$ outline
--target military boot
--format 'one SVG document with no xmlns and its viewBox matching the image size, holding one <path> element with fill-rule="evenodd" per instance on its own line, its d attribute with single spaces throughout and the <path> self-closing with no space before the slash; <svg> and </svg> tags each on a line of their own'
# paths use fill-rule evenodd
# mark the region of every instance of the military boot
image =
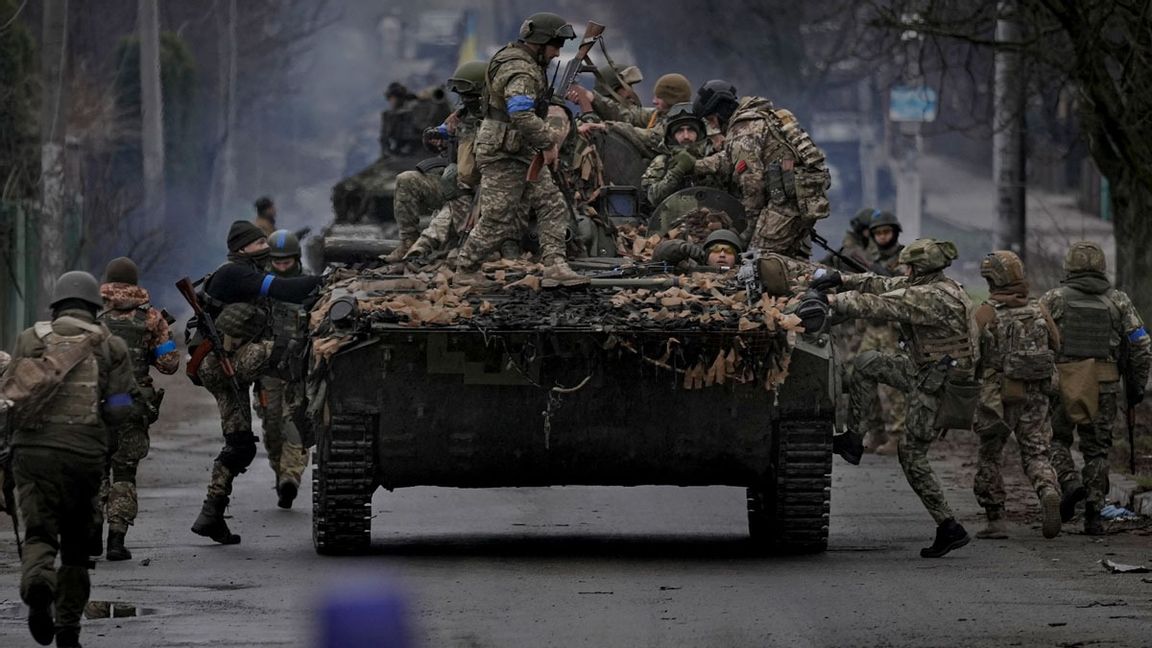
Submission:
<svg viewBox="0 0 1152 648">
<path fill-rule="evenodd" d="M 90 530 L 87 543 L 88 551 L 88 556 L 100 556 L 103 552 L 102 525 L 94 525 Z"/>
<path fill-rule="evenodd" d="M 209 497 L 205 499 L 199 515 L 191 528 L 193 533 L 206 537 L 225 545 L 237 544 L 241 543 L 241 537 L 230 532 L 224 518 L 224 512 L 229 501 L 227 497 Z"/>
<path fill-rule="evenodd" d="M 987 522 L 985 528 L 976 533 L 976 537 L 980 539 L 1004 539 L 1008 538 L 1007 525 L 1002 508 L 986 508 L 986 515 Z"/>
<path fill-rule="evenodd" d="M 1061 518 L 1063 522 L 1068 522 L 1072 520 L 1075 515 L 1077 504 L 1086 499 L 1087 493 L 1086 488 L 1081 484 L 1070 484 L 1062 487 L 1063 496 L 1059 505 Z"/>
<path fill-rule="evenodd" d="M 50 586 L 46 582 L 29 585 L 25 601 L 30 609 L 27 620 L 29 631 L 36 642 L 41 645 L 50 645 L 53 641 L 55 629 L 52 607 L 56 597 Z"/>
<path fill-rule="evenodd" d="M 573 286 L 587 284 L 589 283 L 589 278 L 572 270 L 565 260 L 561 259 L 556 259 L 545 265 L 543 276 L 545 280 L 564 286 Z"/>
<path fill-rule="evenodd" d="M 1040 499 L 1042 514 L 1042 533 L 1044 538 L 1049 539 L 1054 538 L 1060 534 L 1063 516 L 1062 503 L 1061 497 L 1054 490 L 1048 490 L 1043 493 Z"/>
<path fill-rule="evenodd" d="M 279 508 L 286 509 L 290 509 L 294 500 L 297 496 L 299 487 L 299 483 L 295 478 L 289 477 L 282 477 L 279 481 L 277 488 L 278 500 L 277 504 Z"/>
<path fill-rule="evenodd" d="M 936 558 L 941 557 L 952 551 L 960 548 L 969 543 L 971 539 L 962 525 L 952 519 L 947 519 L 938 526 L 935 539 L 931 547 L 921 548 L 920 555 L 924 558 Z"/>
<path fill-rule="evenodd" d="M 840 434 L 833 436 L 833 452 L 839 455 L 846 461 L 852 465 L 859 465 L 864 451 L 863 435 L 850 430 Z"/>
<path fill-rule="evenodd" d="M 79 641 L 79 630 L 74 628 L 65 628 L 58 631 L 55 638 L 57 648 L 81 648 Z"/>
<path fill-rule="evenodd" d="M 1084 519 L 1084 534 L 1094 536 L 1105 535 L 1105 530 L 1103 522 L 1100 515 L 1100 507 L 1089 501 L 1085 506 Z"/>
<path fill-rule="evenodd" d="M 401 239 L 399 246 L 390 253 L 384 256 L 383 260 L 388 263 L 396 263 L 402 261 L 407 253 L 414 243 L 412 240 Z"/>
<path fill-rule="evenodd" d="M 898 454 L 898 445 L 899 441 L 898 437 L 893 436 L 889 436 L 885 442 L 874 449 L 875 454 L 883 456 L 894 456 Z"/>
<path fill-rule="evenodd" d="M 122 531 L 118 531 L 110 528 L 108 532 L 106 559 L 110 561 L 120 561 L 129 560 L 133 557 L 131 553 L 125 546 L 125 540 L 126 532 Z"/>
</svg>

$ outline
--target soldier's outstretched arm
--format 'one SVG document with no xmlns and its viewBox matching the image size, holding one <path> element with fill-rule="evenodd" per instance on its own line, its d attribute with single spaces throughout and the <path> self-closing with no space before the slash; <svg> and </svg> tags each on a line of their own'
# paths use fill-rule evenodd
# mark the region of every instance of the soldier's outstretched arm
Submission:
<svg viewBox="0 0 1152 648">
<path fill-rule="evenodd" d="M 316 287 L 324 280 L 318 276 L 280 277 L 259 271 L 252 267 L 238 264 L 229 264 L 217 271 L 210 285 L 210 294 L 225 303 L 248 302 L 261 296 L 292 303 L 303 303 Z"/>
<path fill-rule="evenodd" d="M 885 277 L 868 273 L 841 273 L 843 280 L 843 290 L 856 291 L 869 294 L 878 295 L 901 289 L 908 285 L 909 278 L 905 276 Z"/>
<path fill-rule="evenodd" d="M 512 77 L 505 87 L 505 97 L 507 109 L 512 126 L 518 130 L 529 149 L 544 150 L 552 147 L 555 143 L 552 133 L 545 121 L 536 114 L 536 98 L 540 91 L 535 80 L 529 74 L 521 73 Z"/>
<path fill-rule="evenodd" d="M 900 289 L 878 295 L 851 291 L 829 296 L 833 312 L 837 315 L 853 319 L 877 319 L 914 325 L 935 325 L 941 321 L 941 312 L 947 312 L 920 293 L 911 295 L 904 289 Z"/>
</svg>

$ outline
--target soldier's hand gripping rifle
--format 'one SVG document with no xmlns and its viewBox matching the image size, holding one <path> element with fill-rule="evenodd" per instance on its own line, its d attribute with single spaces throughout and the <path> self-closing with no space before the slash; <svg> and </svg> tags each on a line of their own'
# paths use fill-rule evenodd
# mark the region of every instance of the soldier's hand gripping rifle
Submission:
<svg viewBox="0 0 1152 648">
<path fill-rule="evenodd" d="M 548 88 L 536 101 L 536 114 L 542 118 L 546 117 L 548 108 L 558 87 L 561 93 L 565 93 L 574 82 L 588 56 L 589 51 L 593 48 L 605 30 L 604 26 L 590 20 L 576 54 L 565 66 L 559 81 Z M 527 181 L 536 182 L 544 166 L 544 151 L 535 153 L 527 173 Z"/>
<path fill-rule="evenodd" d="M 192 282 L 188 277 L 184 277 L 175 284 L 181 294 L 192 308 L 195 316 L 197 330 L 203 340 L 200 345 L 208 345 L 207 351 L 197 348 L 194 360 L 198 366 L 199 362 L 195 360 L 196 355 L 202 360 L 207 352 L 211 352 L 217 359 L 222 372 L 228 378 L 237 398 L 243 402 L 243 392 L 237 379 L 235 369 L 230 359 L 226 354 L 223 339 L 218 330 L 212 317 L 205 312 L 198 299 Z"/>
</svg>

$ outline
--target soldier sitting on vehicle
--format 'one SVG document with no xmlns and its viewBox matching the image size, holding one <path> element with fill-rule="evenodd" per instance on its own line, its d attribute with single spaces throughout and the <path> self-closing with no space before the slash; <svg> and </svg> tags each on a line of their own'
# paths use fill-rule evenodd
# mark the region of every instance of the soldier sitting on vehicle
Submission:
<svg viewBox="0 0 1152 648">
<path fill-rule="evenodd" d="M 651 205 L 659 205 L 665 198 L 682 189 L 693 186 L 706 186 L 728 191 L 729 184 L 724 176 L 719 174 L 697 176 L 693 174 L 696 160 L 712 154 L 714 150 L 704 136 L 704 122 L 694 113 L 692 104 L 686 102 L 674 106 L 669 110 L 665 130 L 664 143 L 665 151 L 651 161 L 641 180 L 641 186 Z"/>
<path fill-rule="evenodd" d="M 647 123 L 640 125 L 627 121 L 597 121 L 589 102 L 587 109 L 578 101 L 582 111 L 580 129 L 581 134 L 588 134 L 596 130 L 610 129 L 628 140 L 651 157 L 659 154 L 663 151 L 662 144 L 664 139 L 666 119 L 671 108 L 677 104 L 691 102 L 692 98 L 691 84 L 686 77 L 677 73 L 670 73 L 659 78 L 654 88 L 653 109 L 648 114 Z M 591 121 L 585 116 L 589 114 L 594 115 Z"/>
<path fill-rule="evenodd" d="M 681 271 L 711 269 L 727 270 L 736 266 L 744 249 L 744 243 L 734 231 L 721 229 L 712 232 L 701 245 L 682 239 L 671 239 L 663 241 L 656 246 L 651 259 L 655 262 L 665 262 Z"/>
</svg>

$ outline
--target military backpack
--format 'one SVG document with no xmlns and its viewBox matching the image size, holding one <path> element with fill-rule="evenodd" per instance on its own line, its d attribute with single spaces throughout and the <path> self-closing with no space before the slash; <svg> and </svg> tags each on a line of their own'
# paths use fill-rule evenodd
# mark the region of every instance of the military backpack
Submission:
<svg viewBox="0 0 1152 648">
<path fill-rule="evenodd" d="M 1003 376 L 1009 379 L 1026 382 L 1049 381 L 1055 372 L 1055 355 L 1049 344 L 1049 332 L 1046 316 L 1041 306 L 1033 302 L 1026 306 L 1012 308 L 997 304 L 994 308 L 994 319 L 990 326 L 994 326 Z"/>
</svg>

